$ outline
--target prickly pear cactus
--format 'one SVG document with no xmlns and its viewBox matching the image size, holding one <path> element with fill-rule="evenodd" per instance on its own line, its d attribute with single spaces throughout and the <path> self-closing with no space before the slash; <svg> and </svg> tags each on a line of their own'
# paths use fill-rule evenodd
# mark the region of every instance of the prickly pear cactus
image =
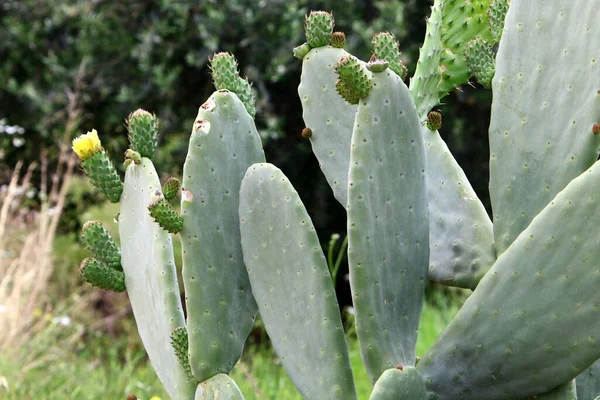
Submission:
<svg viewBox="0 0 600 400">
<path fill-rule="evenodd" d="M 592 0 L 511 0 L 473 1 L 435 0 L 417 68 L 407 88 L 397 42 L 385 32 L 374 38 L 374 57 L 366 64 L 344 50 L 344 34 L 333 31 L 333 17 L 325 12 L 312 12 L 306 19 L 307 42 L 293 50 L 304 65 L 299 90 L 306 126 L 301 135 L 309 140 L 336 198 L 347 209 L 350 279 L 361 356 L 374 385 L 371 400 L 546 399 L 597 400 L 600 317 L 600 264 L 599 151 L 600 95 L 598 9 Z M 98 223 L 87 223 L 81 239 L 94 255 L 82 262 L 82 277 L 102 289 L 127 290 L 141 337 L 158 376 L 173 399 L 244 399 L 235 382 L 227 375 L 239 358 L 258 309 L 283 364 L 304 399 L 356 399 L 356 395 L 345 336 L 331 277 L 309 215 L 283 172 L 266 162 L 253 120 L 255 109 L 250 84 L 239 76 L 234 56 L 219 52 L 210 62 L 217 91 L 201 106 L 193 128 L 184 170 L 180 214 L 170 204 L 181 188 L 176 180 L 161 186 L 150 158 L 156 149 L 158 121 L 149 113 L 139 110 L 128 118 L 131 147 L 126 153 L 124 185 L 93 130 L 72 143 L 86 173 L 111 202 L 121 201 L 119 224 L 121 250 Z M 443 127 L 440 112 L 430 110 L 450 91 L 473 76 L 482 84 L 491 82 L 494 98 L 490 130 L 492 222 L 437 130 Z M 427 279 L 475 290 L 433 347 L 416 364 L 415 342 Z M 170 232 L 182 234 L 183 272 L 188 318 L 183 317 Z"/>
</svg>

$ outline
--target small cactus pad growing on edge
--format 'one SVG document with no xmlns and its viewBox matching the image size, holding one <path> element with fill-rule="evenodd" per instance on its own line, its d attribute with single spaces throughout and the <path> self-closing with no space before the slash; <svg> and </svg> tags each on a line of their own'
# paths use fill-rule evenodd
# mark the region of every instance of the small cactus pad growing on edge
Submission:
<svg viewBox="0 0 600 400">
<path fill-rule="evenodd" d="M 228 90 L 236 94 L 241 101 L 249 114 L 254 118 L 256 111 L 255 101 L 251 86 L 246 78 L 240 78 L 237 66 L 237 62 L 232 54 L 223 52 L 214 55 L 210 62 L 211 71 L 214 85 L 217 90 Z"/>
<path fill-rule="evenodd" d="M 427 396 L 426 387 L 417 370 L 413 367 L 408 366 L 406 367 L 397 366 L 396 368 L 389 369 L 383 372 L 383 373 L 374 386 L 373 391 L 369 400 L 395 400 L 399 399 L 422 400 L 426 400 Z"/>
<path fill-rule="evenodd" d="M 301 44 L 303 45 L 298 46 L 293 49 L 293 56 L 301 60 L 310 52 L 311 48 L 311 46 L 307 43 Z"/>
<path fill-rule="evenodd" d="M 176 196 L 179 191 L 181 187 L 181 184 L 178 178 L 170 177 L 165 183 L 162 188 L 162 190 L 163 194 L 167 201 L 171 200 Z"/>
<path fill-rule="evenodd" d="M 401 60 L 401 53 L 399 52 L 398 43 L 394 35 L 387 32 L 383 32 L 374 36 L 372 41 L 374 54 L 377 59 L 386 60 L 389 64 L 389 68 L 404 80 L 407 74 L 407 68 L 403 64 Z"/>
<path fill-rule="evenodd" d="M 465 48 L 465 56 L 466 62 L 472 74 L 483 87 L 490 88 L 494 76 L 495 70 L 494 52 L 491 44 L 482 38 L 477 38 L 477 39 L 470 41 Z"/>
<path fill-rule="evenodd" d="M 331 43 L 332 47 L 339 48 L 344 48 L 346 44 L 346 40 L 345 35 L 343 32 L 334 32 L 333 34 Z"/>
<path fill-rule="evenodd" d="M 435 131 L 440 129 L 442 125 L 442 115 L 440 111 L 439 110 L 435 110 L 428 113 L 426 124 L 428 129 L 432 131 Z"/>
<path fill-rule="evenodd" d="M 152 158 L 156 150 L 158 143 L 158 120 L 155 115 L 150 114 L 149 112 L 142 109 L 138 109 L 130 115 L 126 122 L 128 131 L 128 136 L 130 143 L 130 149 L 137 152 L 143 157 Z"/>
<path fill-rule="evenodd" d="M 148 207 L 150 214 L 161 227 L 171 233 L 179 233 L 183 226 L 183 219 L 166 199 L 159 191 Z"/>
<path fill-rule="evenodd" d="M 307 42 L 312 48 L 325 46 L 330 44 L 333 37 L 334 19 L 332 14 L 322 11 L 313 11 L 305 18 L 305 31 Z"/>
<path fill-rule="evenodd" d="M 85 281 L 99 288 L 116 292 L 121 292 L 125 291 L 125 281 L 124 272 L 116 270 L 110 267 L 98 260 L 92 257 L 88 257 L 81 262 L 80 271 L 81 275 Z"/>
<path fill-rule="evenodd" d="M 366 68 L 370 71 L 375 73 L 379 73 L 384 71 L 388 68 L 389 64 L 387 61 L 383 60 L 379 60 L 375 59 L 366 64 Z"/>
<path fill-rule="evenodd" d="M 491 33 L 494 43 L 498 43 L 502 35 L 503 30 L 504 26 L 504 21 L 510 4 L 510 0 L 490 0 L 490 5 L 488 11 L 488 19 Z"/>
<path fill-rule="evenodd" d="M 360 63 L 358 59 L 352 56 L 348 56 L 341 58 L 335 68 L 335 72 L 339 75 L 339 82 L 336 82 L 336 88 L 338 92 L 345 100 L 351 104 L 358 104 L 358 100 L 368 96 L 371 89 L 371 82 L 369 76 L 366 72 L 364 66 Z"/>
<path fill-rule="evenodd" d="M 81 239 L 87 249 L 94 253 L 97 259 L 98 259 L 110 267 L 117 270 L 122 270 L 121 263 L 121 254 L 118 246 L 108 232 L 100 222 L 94 221 L 88 221 L 83 226 L 81 234 Z"/>
<path fill-rule="evenodd" d="M 72 141 L 72 147 L 80 160 L 81 166 L 93 185 L 111 202 L 115 203 L 119 201 L 123 189 L 123 185 L 117 172 L 114 166 L 109 159 L 107 154 L 102 147 L 96 130 L 92 130 L 84 135 L 81 135 Z"/>
<path fill-rule="evenodd" d="M 189 345 L 187 329 L 186 327 L 180 327 L 175 329 L 171 335 L 171 344 L 179 361 L 181 365 L 188 374 L 190 380 L 195 381 L 195 379 L 192 374 L 191 368 L 189 362 L 189 358 L 188 353 Z"/>
<path fill-rule="evenodd" d="M 236 58 L 232 54 L 225 52 L 221 52 L 213 55 L 213 57 L 210 61 L 211 74 L 213 79 L 213 83 L 216 89 L 219 90 L 225 89 L 234 92 L 238 92 L 239 82 L 239 75 Z"/>
</svg>

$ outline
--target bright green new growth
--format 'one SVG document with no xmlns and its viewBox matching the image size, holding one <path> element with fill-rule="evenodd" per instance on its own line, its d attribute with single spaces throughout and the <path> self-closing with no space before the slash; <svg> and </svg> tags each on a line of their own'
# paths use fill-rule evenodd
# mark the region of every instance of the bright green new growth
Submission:
<svg viewBox="0 0 600 400">
<path fill-rule="evenodd" d="M 137 152 L 143 157 L 152 158 L 156 150 L 158 143 L 158 120 L 155 116 L 144 110 L 138 109 L 130 115 L 126 122 L 128 132 L 128 136 L 130 144 L 130 149 Z"/>
<path fill-rule="evenodd" d="M 108 200 L 113 203 L 118 203 L 123 189 L 123 184 L 113 165 L 104 149 L 103 149 L 80 163 L 82 168 L 95 188 L 99 190 L 104 196 Z"/>
<path fill-rule="evenodd" d="M 125 291 L 125 284 L 123 272 L 110 267 L 99 260 L 92 257 L 84 259 L 80 267 L 80 272 L 83 279 L 94 286 L 99 288 L 116 292 L 121 292 Z"/>
<path fill-rule="evenodd" d="M 240 77 L 235 58 L 231 53 L 222 52 L 214 55 L 210 62 L 211 73 L 214 85 L 217 90 L 227 90 L 236 94 L 245 106 L 247 112 L 253 119 L 256 113 L 255 98 L 250 84 L 247 79 Z"/>
<path fill-rule="evenodd" d="M 384 60 L 389 63 L 389 68 L 397 74 L 400 78 L 404 80 L 408 74 L 407 67 L 402 63 L 401 54 L 398 47 L 399 45 L 394 35 L 388 32 L 383 32 L 374 36 L 372 41 L 373 47 L 373 53 L 376 59 Z"/>
<path fill-rule="evenodd" d="M 162 192 L 166 200 L 169 201 L 173 199 L 177 194 L 181 188 L 181 183 L 178 179 L 174 177 L 170 177 L 165 183 L 162 187 Z"/>
<path fill-rule="evenodd" d="M 481 37 L 487 40 L 491 40 L 489 29 L 487 12 L 490 0 L 443 0 L 442 5 L 442 24 L 440 37 L 444 50 L 441 55 L 440 64 L 441 79 L 440 88 L 440 98 L 461 84 L 467 83 L 471 74 L 463 56 L 465 47 L 471 40 Z"/>
<path fill-rule="evenodd" d="M 488 17 L 492 39 L 495 44 L 499 43 L 503 31 L 505 18 L 510 4 L 510 0 L 490 0 L 490 5 L 488 11 Z"/>
<path fill-rule="evenodd" d="M 484 88 L 491 88 L 492 81 L 495 71 L 495 55 L 491 44 L 487 41 L 481 38 L 477 38 L 469 42 L 465 48 L 464 53 L 466 63 L 471 73 Z"/>
<path fill-rule="evenodd" d="M 387 61 L 383 60 L 373 60 L 366 64 L 366 68 L 370 71 L 372 72 L 379 73 L 385 71 L 388 67 L 389 65 Z"/>
<path fill-rule="evenodd" d="M 233 92 L 237 92 L 239 83 L 239 74 L 237 62 L 235 58 L 231 53 L 224 52 L 214 54 L 210 62 L 211 75 L 213 80 L 213 84 L 216 90 L 228 90 Z"/>
<path fill-rule="evenodd" d="M 117 270 L 122 270 L 121 263 L 121 254 L 118 246 L 108 232 L 100 222 L 94 221 L 89 221 L 84 224 L 80 237 L 86 248 L 92 252 L 98 260 L 110 267 Z"/>
<path fill-rule="evenodd" d="M 171 233 L 179 233 L 183 227 L 183 219 L 166 199 L 164 195 L 160 192 L 157 192 L 154 198 L 151 202 L 148 207 L 149 212 L 152 217 L 162 228 Z"/>
<path fill-rule="evenodd" d="M 312 48 L 325 46 L 330 44 L 333 38 L 334 19 L 332 14 L 322 11 L 313 11 L 305 18 L 305 31 L 307 42 Z"/>
<path fill-rule="evenodd" d="M 193 376 L 189 362 L 188 349 L 189 351 L 189 345 L 187 328 L 184 326 L 176 329 L 172 332 L 171 337 L 171 344 L 180 363 L 187 373 L 190 380 L 195 382 L 195 378 Z"/>
<path fill-rule="evenodd" d="M 372 84 L 363 64 L 359 62 L 359 60 L 352 56 L 340 58 L 335 68 L 335 72 L 338 74 L 339 78 L 336 82 L 336 90 L 349 104 L 358 104 L 359 100 L 368 96 L 372 86 Z"/>
</svg>

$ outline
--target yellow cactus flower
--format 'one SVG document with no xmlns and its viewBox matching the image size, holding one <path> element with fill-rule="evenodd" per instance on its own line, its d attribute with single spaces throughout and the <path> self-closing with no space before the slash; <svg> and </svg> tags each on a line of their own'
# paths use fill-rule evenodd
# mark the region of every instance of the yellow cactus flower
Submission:
<svg viewBox="0 0 600 400">
<path fill-rule="evenodd" d="M 156 396 L 152 396 L 150 400 L 161 400 L 160 397 Z"/>
<path fill-rule="evenodd" d="M 97 132 L 94 128 L 93 130 L 89 132 L 74 139 L 72 143 L 72 147 L 75 152 L 78 156 L 81 161 L 85 161 L 92 156 L 102 150 L 101 143 Z"/>
</svg>

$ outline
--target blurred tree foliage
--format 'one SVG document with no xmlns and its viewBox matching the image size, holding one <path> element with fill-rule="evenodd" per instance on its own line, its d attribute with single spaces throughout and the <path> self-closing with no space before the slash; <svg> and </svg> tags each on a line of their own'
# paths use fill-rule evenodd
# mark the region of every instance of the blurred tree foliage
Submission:
<svg viewBox="0 0 600 400">
<path fill-rule="evenodd" d="M 242 72 L 253 82 L 258 102 L 257 126 L 264 140 L 268 160 L 281 168 L 298 190 L 310 212 L 325 246 L 332 232 L 345 232 L 345 211 L 335 200 L 306 141 L 299 134 L 303 127 L 301 106 L 297 94 L 302 62 L 292 57 L 292 48 L 304 42 L 303 29 L 304 15 L 313 8 L 332 11 L 336 20 L 336 28 L 346 33 L 349 51 L 364 59 L 370 58 L 370 37 L 383 29 L 397 35 L 410 73 L 414 71 L 432 1 L 408 0 L 214 0 L 192 1 L 151 0 L 139 1 L 83 0 L 0 0 L 0 120 L 24 129 L 19 147 L 0 138 L 3 161 L 10 166 L 18 159 L 37 159 L 41 148 L 53 149 L 62 138 L 70 117 L 73 132 L 66 132 L 71 136 L 96 127 L 105 146 L 119 167 L 126 144 L 124 117 L 139 107 L 155 112 L 161 120 L 161 145 L 156 162 L 163 173 L 179 174 L 187 149 L 187 138 L 198 108 L 213 91 L 207 65 L 209 57 L 216 51 L 230 51 L 236 55 Z M 443 135 L 487 205 L 487 133 L 490 93 L 466 86 L 462 91 L 450 95 L 441 107 L 444 113 Z"/>
</svg>

